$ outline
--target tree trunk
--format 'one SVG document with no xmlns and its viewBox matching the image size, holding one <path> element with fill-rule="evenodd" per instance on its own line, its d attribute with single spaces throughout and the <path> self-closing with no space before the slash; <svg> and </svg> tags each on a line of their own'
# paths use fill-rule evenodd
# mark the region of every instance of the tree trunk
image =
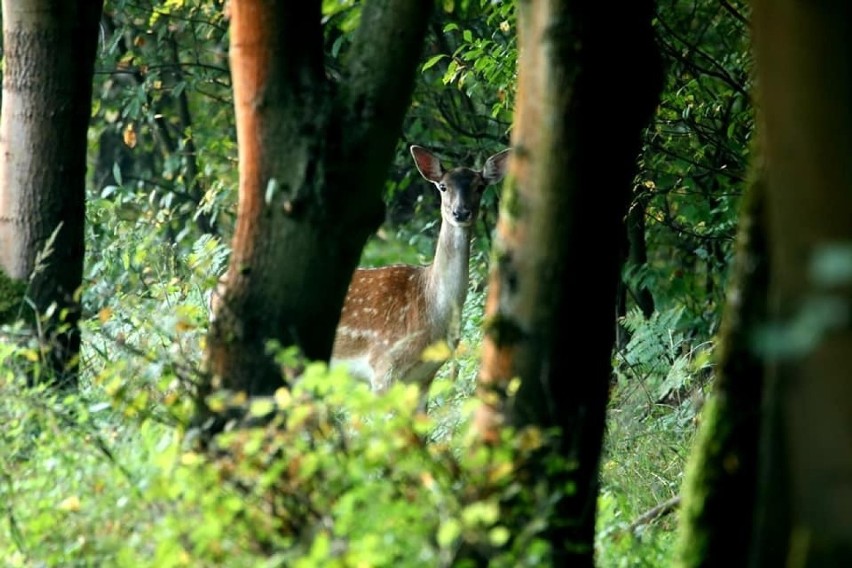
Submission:
<svg viewBox="0 0 852 568">
<path fill-rule="evenodd" d="M 626 218 L 627 252 L 625 266 L 639 268 L 647 266 L 647 247 L 645 230 L 646 226 L 645 219 L 647 200 L 647 195 L 641 194 L 634 198 L 629 208 Z M 625 348 L 630 339 L 630 334 L 619 321 L 626 315 L 628 310 L 628 292 L 646 319 L 651 317 L 655 310 L 655 303 L 650 290 L 643 283 L 636 287 L 631 286 L 622 276 L 618 284 L 616 306 L 616 348 L 620 350 Z"/>
<path fill-rule="evenodd" d="M 767 352 L 767 391 L 764 403 L 767 412 L 762 433 L 760 492 L 756 512 L 760 519 L 753 559 L 757 565 L 830 566 L 852 565 L 852 358 L 852 270 L 852 105 L 852 4 L 845 0 L 806 2 L 790 0 L 753 0 L 752 5 L 763 146 L 767 170 L 767 202 L 770 262 L 770 329 L 778 330 Z"/>
<path fill-rule="evenodd" d="M 528 483 L 547 482 L 557 500 L 546 534 L 552 545 L 554 566 L 590 566 L 593 562 L 593 540 L 598 471 L 615 330 L 612 322 L 625 236 L 624 223 L 642 132 L 654 109 L 661 84 L 661 71 L 651 29 L 652 1 L 629 2 L 614 12 L 603 2 L 539 1 L 519 2 L 520 59 L 518 100 L 513 133 L 514 155 L 503 194 L 487 302 L 486 331 L 480 385 L 481 396 L 486 405 L 476 421 L 485 440 L 496 440 L 502 420 L 518 426 L 557 427 L 561 433 L 556 450 L 573 467 L 566 476 L 547 480 L 549 468 L 543 463 L 530 464 Z M 631 93 L 615 111 L 605 103 L 613 93 Z M 512 377 L 522 378 L 516 397 L 505 397 Z M 615 38 L 629 50 L 612 50 L 611 41 Z M 561 330 L 574 329 L 570 342 L 560 337 Z"/>
<path fill-rule="evenodd" d="M 87 131 L 91 108 L 93 67 L 102 2 L 95 0 L 3 0 L 4 67 L 2 109 L 0 117 L 0 266 L 11 278 L 30 281 L 28 293 L 40 315 L 54 302 L 58 308 L 44 329 L 49 346 L 49 366 L 56 374 L 49 378 L 64 386 L 76 385 L 80 341 L 78 328 L 79 304 L 76 295 L 81 285 L 84 253 L 84 222 Z M 51 253 L 37 262 L 37 256 L 49 247 Z"/>
<path fill-rule="evenodd" d="M 231 52 L 240 164 L 238 217 L 226 287 L 208 338 L 207 366 L 225 388 L 267 395 L 283 384 L 281 371 L 265 349 L 271 339 L 285 347 L 294 345 L 309 359 L 328 360 L 342 303 L 365 241 L 383 220 L 382 185 L 411 93 L 415 72 L 432 5 L 430 0 L 374 0 L 365 2 L 343 82 L 334 85 L 326 78 L 322 52 L 321 1 L 293 1 L 231 0 Z"/>
<path fill-rule="evenodd" d="M 767 315 L 768 266 L 766 236 L 765 180 L 759 176 L 747 192 L 739 226 L 737 253 L 717 350 L 718 370 L 713 394 L 702 414 L 701 426 L 690 459 L 684 484 L 678 554 L 679 566 L 743 566 L 749 554 L 755 519 L 753 513 L 757 490 L 758 442 L 761 424 L 760 406 L 764 385 L 763 363 L 753 347 Z"/>
<path fill-rule="evenodd" d="M 636 197 L 630 207 L 626 218 L 628 247 L 628 265 L 635 267 L 643 267 L 647 265 L 646 221 L 645 219 L 648 197 L 644 192 Z M 649 288 L 643 284 L 636 288 L 631 290 L 633 299 L 646 318 L 650 318 L 655 310 L 655 303 Z"/>
</svg>

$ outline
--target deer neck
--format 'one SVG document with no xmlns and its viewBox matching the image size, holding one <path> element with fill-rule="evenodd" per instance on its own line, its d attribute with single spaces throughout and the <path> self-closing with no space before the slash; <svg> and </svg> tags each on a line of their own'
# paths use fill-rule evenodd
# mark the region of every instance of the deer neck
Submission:
<svg viewBox="0 0 852 568">
<path fill-rule="evenodd" d="M 460 321 L 462 307 L 466 297 L 469 280 L 469 268 L 470 244 L 472 227 L 460 227 L 442 220 L 436 251 L 433 262 L 428 268 L 427 288 L 430 310 L 430 319 L 441 335 L 445 335 L 451 323 Z"/>
</svg>

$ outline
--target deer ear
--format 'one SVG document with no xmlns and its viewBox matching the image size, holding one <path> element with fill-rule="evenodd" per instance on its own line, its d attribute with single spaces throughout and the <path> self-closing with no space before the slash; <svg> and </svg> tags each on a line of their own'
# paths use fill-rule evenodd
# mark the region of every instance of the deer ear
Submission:
<svg viewBox="0 0 852 568">
<path fill-rule="evenodd" d="M 441 179 L 444 173 L 443 167 L 441 165 L 439 159 L 426 149 L 420 146 L 412 145 L 410 150 L 415 162 L 416 167 L 423 177 L 427 180 L 434 183 L 438 183 Z"/>
<path fill-rule="evenodd" d="M 493 155 L 487 159 L 482 171 L 482 176 L 486 183 L 490 184 L 498 182 L 502 180 L 506 173 L 508 164 L 508 159 L 512 149 L 508 149 Z"/>
</svg>

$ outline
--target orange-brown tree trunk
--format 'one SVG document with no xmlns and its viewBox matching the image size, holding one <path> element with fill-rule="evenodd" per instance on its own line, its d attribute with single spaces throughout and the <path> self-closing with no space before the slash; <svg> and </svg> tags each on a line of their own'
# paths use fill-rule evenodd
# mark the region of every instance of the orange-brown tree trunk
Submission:
<svg viewBox="0 0 852 568">
<path fill-rule="evenodd" d="M 208 336 L 207 363 L 210 372 L 227 389 L 267 395 L 283 384 L 281 371 L 265 349 L 268 341 L 297 348 L 309 359 L 328 359 L 345 293 L 364 244 L 383 219 L 382 185 L 413 86 L 414 75 L 433 2 L 426 0 L 370 0 L 363 4 L 360 23 L 341 82 L 330 81 L 324 67 L 320 0 L 231 0 L 231 51 L 240 163 L 238 218 L 225 292 Z"/>
<path fill-rule="evenodd" d="M 549 479 L 545 463 L 531 464 L 526 484 L 546 483 L 558 501 L 548 521 L 547 536 L 554 552 L 553 566 L 592 566 L 597 476 L 611 368 L 616 292 L 625 232 L 624 221 L 643 128 L 653 112 L 661 83 L 661 71 L 651 29 L 652 1 L 622 3 L 616 11 L 599 1 L 533 0 L 519 3 L 520 58 L 518 99 L 513 134 L 514 151 L 509 178 L 504 187 L 487 302 L 486 331 L 480 385 L 486 408 L 478 417 L 480 432 L 487 439 L 497 438 L 502 420 L 518 426 L 557 427 L 562 433 L 554 450 L 576 466 L 556 479 Z M 517 395 L 506 399 L 507 385 L 514 376 L 522 379 Z M 630 49 L 613 49 L 614 40 Z M 614 95 L 621 104 L 607 106 Z"/>
<path fill-rule="evenodd" d="M 0 268 L 11 278 L 29 281 L 27 293 L 39 314 L 23 312 L 33 319 L 55 303 L 58 308 L 43 328 L 48 355 L 49 379 L 65 386 L 76 385 L 80 339 L 78 330 L 79 304 L 76 296 L 82 280 L 84 249 L 84 223 L 87 129 L 91 110 L 92 78 L 102 0 L 2 0 L 4 57 L 2 110 L 0 114 Z M 49 248 L 51 252 L 36 264 L 37 256 Z"/>
</svg>

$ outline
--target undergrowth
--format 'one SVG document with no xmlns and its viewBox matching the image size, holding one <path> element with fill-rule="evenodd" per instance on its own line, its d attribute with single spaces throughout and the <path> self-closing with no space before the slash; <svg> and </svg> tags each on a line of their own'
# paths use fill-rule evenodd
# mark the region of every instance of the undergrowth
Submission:
<svg viewBox="0 0 852 568">
<path fill-rule="evenodd" d="M 516 491 L 524 462 L 547 438 L 541 431 L 509 432 L 497 448 L 483 448 L 469 432 L 479 355 L 487 245 L 476 249 L 460 347 L 454 360 L 443 367 L 432 388 L 428 416 L 415 411 L 420 395 L 414 387 L 399 385 L 380 398 L 341 374 L 315 364 L 294 388 L 248 405 L 249 416 L 264 417 L 257 426 L 230 432 L 219 439 L 211 461 L 197 451 L 188 430 L 207 320 L 205 295 L 226 263 L 227 250 L 217 239 L 201 238 L 184 252 L 145 237 L 144 220 L 121 220 L 106 202 L 94 202 L 89 211 L 116 237 L 91 250 L 85 298 L 83 373 L 79 394 L 65 396 L 24 386 L 27 367 L 37 357 L 19 337 L 21 329 L 5 327 L 0 339 L 0 420 L 5 426 L 0 433 L 0 555 L 4 566 L 456 566 L 477 553 L 492 557 L 492 566 L 546 566 L 549 547 L 540 535 L 552 488 L 543 488 L 526 502 L 531 525 L 513 536 L 501 522 L 503 498 Z M 617 354 L 606 446 L 602 466 L 596 553 L 600 566 L 668 566 L 674 536 L 674 514 L 636 525 L 643 512 L 677 495 L 707 368 L 708 345 L 695 346 L 679 328 L 677 312 L 664 312 L 647 321 L 632 312 L 624 323 L 633 338 L 623 352 Z M 382 243 L 373 243 L 364 258 L 380 258 Z"/>
<path fill-rule="evenodd" d="M 654 314 L 647 321 L 638 309 L 629 312 L 622 323 L 631 334 L 630 342 L 614 356 L 614 373 L 607 424 L 606 438 L 601 465 L 601 490 L 598 502 L 596 548 L 598 565 L 604 567 L 665 567 L 673 564 L 678 497 L 705 390 L 709 379 L 712 345 L 706 342 L 695 345 L 684 329 L 682 322 L 683 310 L 677 308 Z"/>
</svg>

